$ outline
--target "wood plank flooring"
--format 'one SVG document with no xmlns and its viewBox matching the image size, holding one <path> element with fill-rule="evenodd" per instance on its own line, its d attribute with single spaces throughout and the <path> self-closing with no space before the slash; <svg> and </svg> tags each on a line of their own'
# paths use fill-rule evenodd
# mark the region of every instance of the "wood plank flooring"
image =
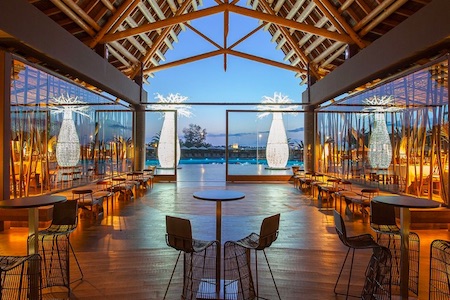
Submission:
<svg viewBox="0 0 450 300">
<path fill-rule="evenodd" d="M 277 213 L 281 213 L 280 232 L 278 240 L 266 251 L 283 299 L 345 299 L 333 293 L 334 284 L 347 249 L 342 244 L 335 231 L 331 212 L 320 212 L 316 206 L 317 201 L 295 189 L 291 183 L 235 183 L 215 182 L 181 182 L 177 183 L 157 183 L 152 190 L 141 192 L 132 201 L 114 200 L 114 207 L 109 207 L 101 220 L 80 219 L 79 226 L 70 237 L 84 273 L 84 280 L 72 283 L 72 299 L 162 299 L 178 252 L 165 245 L 165 215 L 172 215 L 191 219 L 194 237 L 201 239 L 215 239 L 215 203 L 193 199 L 192 193 L 199 190 L 218 189 L 232 189 L 246 193 L 245 199 L 223 203 L 222 236 L 223 241 L 239 239 L 253 231 L 258 233 L 262 218 Z M 429 246 L 432 240 L 439 238 L 450 239 L 449 230 L 417 230 L 421 240 L 421 262 L 419 299 L 428 299 Z M 12 228 L 0 233 L 0 254 L 5 255 L 16 255 L 25 254 L 27 228 Z M 370 250 L 356 251 L 352 288 L 352 294 L 360 295 L 364 272 L 370 256 Z M 268 299 L 278 299 L 262 255 L 260 257 L 260 288 L 262 296 Z M 182 263 L 176 271 L 167 299 L 180 299 L 182 276 Z M 360 219 L 346 222 L 349 235 L 372 231 L 369 226 Z M 53 288 L 44 290 L 44 299 L 62 299 L 68 297 L 64 289 Z M 72 278 L 79 277 L 72 258 Z M 343 283 L 339 289 L 345 289 Z"/>
</svg>

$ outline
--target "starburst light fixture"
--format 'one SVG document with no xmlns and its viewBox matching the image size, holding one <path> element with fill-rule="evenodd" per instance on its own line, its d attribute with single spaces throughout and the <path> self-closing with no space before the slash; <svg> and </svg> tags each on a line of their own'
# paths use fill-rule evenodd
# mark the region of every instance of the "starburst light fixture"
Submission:
<svg viewBox="0 0 450 300">
<path fill-rule="evenodd" d="M 170 94 L 166 97 L 158 93 L 157 93 L 155 97 L 158 101 L 158 103 L 150 106 L 151 109 L 156 110 L 171 110 L 164 112 L 164 119 L 160 135 L 157 151 L 159 161 L 161 168 L 173 168 L 177 166 L 180 159 L 180 155 L 181 149 L 178 136 L 175 132 L 175 111 L 180 115 L 188 118 L 192 116 L 191 105 L 181 104 L 189 99 L 188 97 L 178 94 Z M 176 142 L 176 158 L 175 155 L 175 144 Z"/>
<path fill-rule="evenodd" d="M 369 150 L 368 157 L 370 165 L 374 168 L 383 169 L 387 169 L 390 165 L 392 158 L 392 148 L 385 119 L 385 112 L 393 112 L 401 110 L 401 108 L 392 106 L 394 97 L 390 95 L 388 96 L 380 96 L 382 97 L 374 96 L 363 100 L 363 103 L 371 107 L 363 109 L 363 111 L 374 113 L 373 117 L 374 119 L 374 125 L 369 140 Z"/>
<path fill-rule="evenodd" d="M 85 113 L 89 106 L 83 105 L 87 102 L 78 101 L 78 97 L 65 96 L 63 94 L 58 97 L 54 97 L 52 105 L 48 108 L 54 113 L 63 113 L 64 115 L 57 141 L 56 148 L 56 157 L 58 165 L 62 167 L 72 167 L 78 164 L 80 156 L 80 143 L 73 118 L 73 113 L 77 113 L 89 117 L 89 115 Z"/>
<path fill-rule="evenodd" d="M 284 124 L 282 114 L 283 116 L 283 111 L 292 111 L 296 110 L 298 106 L 294 105 L 285 105 L 293 102 L 288 96 L 285 96 L 275 92 L 273 97 L 263 96 L 262 104 L 271 104 L 269 105 L 258 105 L 257 109 L 265 112 L 258 113 L 258 118 L 263 118 L 271 114 L 273 115 L 266 148 L 266 157 L 269 169 L 282 169 L 286 167 L 289 157 L 289 148 Z"/>
</svg>

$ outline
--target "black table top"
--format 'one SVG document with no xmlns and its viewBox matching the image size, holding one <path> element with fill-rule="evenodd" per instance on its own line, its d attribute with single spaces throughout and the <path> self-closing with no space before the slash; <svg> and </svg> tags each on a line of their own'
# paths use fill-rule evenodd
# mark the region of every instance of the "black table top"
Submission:
<svg viewBox="0 0 450 300">
<path fill-rule="evenodd" d="M 372 199 L 372 201 L 401 207 L 416 208 L 437 208 L 442 204 L 432 200 L 410 196 L 402 195 L 396 196 L 377 196 Z"/>
<path fill-rule="evenodd" d="M 13 199 L 4 200 L 0 201 L 0 208 L 12 209 L 19 208 L 31 208 L 49 205 L 52 205 L 58 203 L 63 202 L 67 200 L 67 198 L 63 196 L 51 195 L 39 195 L 41 196 L 27 197 L 23 198 Z"/>
<path fill-rule="evenodd" d="M 229 190 L 208 190 L 204 191 L 194 192 L 193 197 L 201 200 L 216 201 L 230 201 L 242 199 L 245 197 L 245 194 L 241 192 L 237 191 Z"/>
</svg>

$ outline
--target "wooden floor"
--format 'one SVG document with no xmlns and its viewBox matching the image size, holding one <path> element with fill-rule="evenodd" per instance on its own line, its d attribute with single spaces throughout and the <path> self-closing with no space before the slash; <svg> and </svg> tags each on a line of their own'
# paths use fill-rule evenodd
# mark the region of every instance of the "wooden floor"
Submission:
<svg viewBox="0 0 450 300">
<path fill-rule="evenodd" d="M 193 199 L 192 193 L 199 190 L 220 189 L 233 189 L 246 193 L 245 199 L 223 203 L 222 241 L 240 238 L 253 231 L 258 232 L 262 219 L 276 213 L 281 213 L 279 239 L 266 251 L 283 299 L 345 299 L 334 294 L 333 287 L 346 252 L 335 231 L 331 212 L 318 211 L 317 201 L 295 189 L 291 183 L 249 183 L 201 182 L 181 182 L 177 183 L 157 183 L 152 190 L 141 192 L 132 201 L 114 200 L 114 208 L 110 207 L 101 220 L 80 219 L 78 228 L 70 237 L 84 273 L 84 280 L 73 283 L 71 299 L 162 299 L 177 255 L 176 251 L 165 245 L 165 215 L 172 215 L 191 219 L 194 236 L 201 239 L 215 239 L 215 203 Z M 429 246 L 433 239 L 450 239 L 449 230 L 435 230 L 415 230 L 421 238 L 421 262 L 419 299 L 428 299 Z M 25 254 L 27 229 L 15 227 L 0 233 L 0 253 L 5 256 Z M 358 295 L 361 291 L 364 273 L 370 254 L 370 250 L 356 251 L 352 293 Z M 278 299 L 264 260 L 260 258 L 260 285 L 261 295 L 268 299 Z M 182 267 L 180 263 L 166 299 L 180 299 Z M 346 222 L 349 235 L 372 231 L 370 227 L 360 219 Z M 65 290 L 45 289 L 44 299 L 67 298 Z M 72 279 L 79 275 L 72 259 Z M 343 283 L 339 289 L 344 289 Z"/>
</svg>

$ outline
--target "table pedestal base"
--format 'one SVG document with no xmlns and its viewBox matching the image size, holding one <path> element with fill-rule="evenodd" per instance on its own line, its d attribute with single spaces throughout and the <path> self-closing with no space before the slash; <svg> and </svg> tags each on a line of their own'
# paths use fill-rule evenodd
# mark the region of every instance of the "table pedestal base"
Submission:
<svg viewBox="0 0 450 300">
<path fill-rule="evenodd" d="M 202 279 L 201 283 L 200 283 L 198 292 L 197 293 L 196 299 L 221 299 L 231 300 L 238 299 L 238 284 L 237 280 L 220 280 L 220 291 L 218 297 L 216 294 L 216 279 Z M 225 288 L 225 284 L 227 287 L 227 292 L 226 299 L 224 294 Z"/>
</svg>

